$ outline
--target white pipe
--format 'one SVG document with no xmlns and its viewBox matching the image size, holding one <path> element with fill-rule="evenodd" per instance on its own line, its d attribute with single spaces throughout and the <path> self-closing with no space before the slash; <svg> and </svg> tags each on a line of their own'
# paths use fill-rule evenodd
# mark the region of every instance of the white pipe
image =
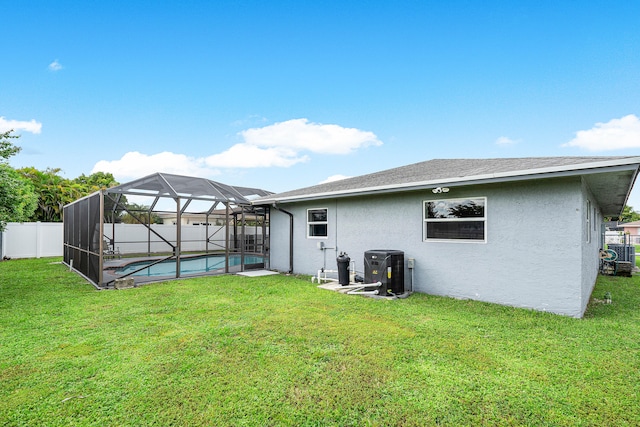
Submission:
<svg viewBox="0 0 640 427">
<path fill-rule="evenodd" d="M 337 270 L 331 270 L 321 269 L 317 271 L 317 275 L 316 276 L 312 276 L 312 283 L 314 282 L 314 278 L 320 285 L 321 281 L 327 282 L 332 281 L 338 281 L 338 279 L 329 278 L 325 277 L 327 272 L 332 273 L 337 273 Z"/>
<path fill-rule="evenodd" d="M 365 291 L 357 290 L 353 290 L 346 293 L 349 295 L 378 295 L 378 292 L 380 291 Z"/>
<path fill-rule="evenodd" d="M 340 289 L 356 289 L 368 287 L 378 287 L 382 285 L 382 283 L 380 282 L 375 282 L 377 283 L 365 284 L 361 283 L 346 285 L 341 285 Z"/>
<path fill-rule="evenodd" d="M 347 292 L 348 295 L 380 295 L 380 290 L 378 289 L 367 291 L 363 290 L 368 287 L 374 287 L 378 288 L 382 286 L 382 282 L 378 281 L 378 282 L 370 284 L 366 284 L 348 285 L 342 288 L 349 287 L 353 289 Z"/>
<path fill-rule="evenodd" d="M 355 281 L 356 272 L 355 269 L 355 262 L 353 259 L 350 263 L 350 268 L 349 279 L 350 283 L 354 283 Z"/>
</svg>

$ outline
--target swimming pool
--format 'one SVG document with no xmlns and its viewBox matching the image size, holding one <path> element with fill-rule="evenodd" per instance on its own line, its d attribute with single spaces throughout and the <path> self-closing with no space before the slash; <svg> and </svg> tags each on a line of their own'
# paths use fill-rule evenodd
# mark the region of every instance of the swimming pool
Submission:
<svg viewBox="0 0 640 427">
<path fill-rule="evenodd" d="M 117 267 L 112 270 L 117 275 L 143 276 L 147 277 L 166 276 L 175 276 L 176 272 L 176 259 L 170 259 L 150 266 L 132 274 L 131 273 L 155 261 L 149 260 L 133 262 L 121 267 Z M 186 275 L 204 273 L 225 268 L 225 255 L 204 255 L 201 256 L 181 258 L 180 263 L 180 276 Z M 245 255 L 244 260 L 244 265 L 255 264 L 260 264 L 264 262 L 263 256 L 249 256 Z M 241 255 L 229 255 L 229 266 L 237 266 L 241 264 Z"/>
</svg>

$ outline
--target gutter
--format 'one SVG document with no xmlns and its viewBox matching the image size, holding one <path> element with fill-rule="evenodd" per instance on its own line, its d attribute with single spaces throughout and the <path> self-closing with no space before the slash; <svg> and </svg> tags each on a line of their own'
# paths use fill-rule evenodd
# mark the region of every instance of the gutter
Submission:
<svg viewBox="0 0 640 427">
<path fill-rule="evenodd" d="M 636 181 L 638 174 L 640 171 L 640 166 L 637 166 L 633 174 L 633 176 L 631 180 L 631 185 L 630 185 L 624 200 L 623 209 L 624 211 L 624 206 L 626 206 Z M 618 219 L 622 214 L 622 210 L 621 210 L 618 216 Z"/>
<path fill-rule="evenodd" d="M 401 191 L 410 191 L 426 189 L 436 186 L 443 186 L 452 187 L 472 184 L 476 185 L 489 183 L 510 182 L 528 180 L 536 178 L 547 178 L 595 174 L 606 168 L 608 171 L 633 170 L 637 171 L 640 157 L 634 157 L 622 161 L 618 159 L 614 160 L 573 165 L 558 166 L 543 168 L 460 177 L 455 177 L 425 181 L 394 184 L 344 190 L 339 190 L 269 199 L 267 198 L 255 200 L 256 204 L 273 203 L 279 202 L 283 203 L 314 200 L 325 198 L 332 198 L 385 193 Z"/>
</svg>

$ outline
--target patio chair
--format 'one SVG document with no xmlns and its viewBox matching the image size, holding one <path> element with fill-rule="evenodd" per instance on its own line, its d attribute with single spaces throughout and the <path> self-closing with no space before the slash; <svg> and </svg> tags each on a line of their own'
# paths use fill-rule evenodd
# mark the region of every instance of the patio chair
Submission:
<svg viewBox="0 0 640 427">
<path fill-rule="evenodd" d="M 117 257 L 119 260 L 121 257 L 121 253 L 120 255 L 119 247 L 115 247 L 114 244 L 114 240 L 112 239 L 104 239 L 103 251 L 103 255 L 105 259 L 111 258 L 112 259 Z"/>
</svg>

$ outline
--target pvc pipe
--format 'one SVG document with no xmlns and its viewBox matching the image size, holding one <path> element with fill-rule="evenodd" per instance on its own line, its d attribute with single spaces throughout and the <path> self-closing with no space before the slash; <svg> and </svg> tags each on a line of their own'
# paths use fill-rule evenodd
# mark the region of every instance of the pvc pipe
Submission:
<svg viewBox="0 0 640 427">
<path fill-rule="evenodd" d="M 349 295 L 378 295 L 378 291 L 367 291 L 353 290 L 346 293 Z"/>
<path fill-rule="evenodd" d="M 317 275 L 316 276 L 312 276 L 312 282 L 313 284 L 315 278 L 319 284 L 321 280 L 324 281 L 337 281 L 337 279 L 329 278 L 326 277 L 326 272 L 333 273 L 337 273 L 337 270 L 329 270 L 321 269 L 317 271 Z M 321 277 L 322 276 L 323 276 L 325 277 Z"/>
<path fill-rule="evenodd" d="M 375 282 L 377 283 L 366 284 L 362 283 L 346 285 L 342 285 L 339 289 L 356 289 L 368 287 L 379 287 L 383 284 L 380 282 Z"/>
<path fill-rule="evenodd" d="M 355 281 L 356 272 L 355 269 L 355 262 L 353 259 L 350 263 L 350 268 L 349 279 L 350 283 L 354 283 Z"/>
</svg>

